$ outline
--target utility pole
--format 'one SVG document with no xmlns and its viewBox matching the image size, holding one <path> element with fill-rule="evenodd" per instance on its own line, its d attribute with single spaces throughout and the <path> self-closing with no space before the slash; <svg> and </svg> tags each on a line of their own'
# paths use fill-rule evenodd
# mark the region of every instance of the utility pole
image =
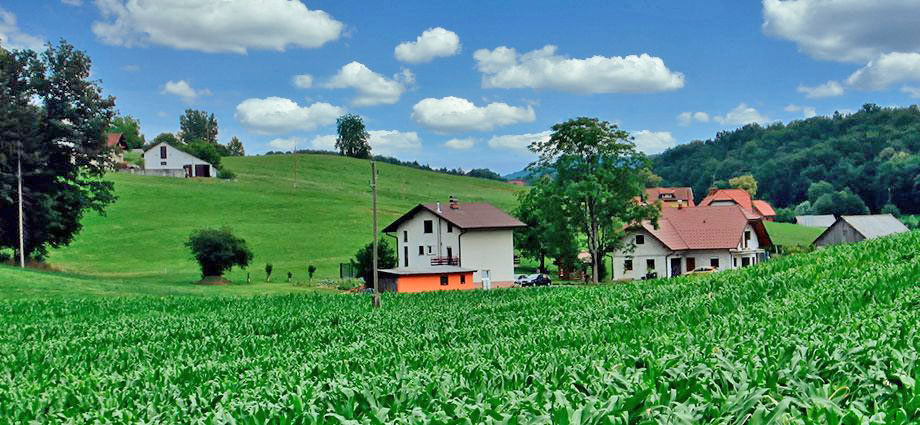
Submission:
<svg viewBox="0 0 920 425">
<path fill-rule="evenodd" d="M 21 143 L 20 141 L 17 162 L 18 195 L 18 217 L 19 239 L 19 253 L 20 267 L 25 269 L 24 254 L 24 224 L 22 186 L 22 177 L 21 158 L 22 150 Z"/>
<path fill-rule="evenodd" d="M 378 276 L 378 235 L 377 212 L 377 178 L 376 165 L 375 161 L 371 158 L 371 167 L 372 177 L 371 182 L 372 194 L 373 238 L 373 259 L 372 263 L 373 271 L 372 277 L 374 290 L 372 304 L 374 308 L 380 308 L 380 296 Z"/>
</svg>

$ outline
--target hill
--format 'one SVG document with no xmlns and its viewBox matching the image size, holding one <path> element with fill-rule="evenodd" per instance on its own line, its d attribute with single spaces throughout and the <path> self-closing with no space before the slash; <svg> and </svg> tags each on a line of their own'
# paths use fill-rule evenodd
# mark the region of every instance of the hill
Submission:
<svg viewBox="0 0 920 425">
<path fill-rule="evenodd" d="M 914 232 L 775 260 L 744 269 L 700 276 L 612 285 L 384 295 L 382 309 L 371 309 L 368 297 L 318 294 L 250 297 L 94 297 L 79 299 L 0 300 L 0 359 L 0 416 L 12 423 L 78 422 L 89 417 L 111 422 L 368 423 L 738 423 L 769 424 L 917 423 L 920 344 L 920 233 Z"/>
<path fill-rule="evenodd" d="M 183 243 L 195 228 L 229 226 L 239 236 L 245 239 L 256 256 L 250 270 L 255 281 L 264 279 L 264 264 L 274 264 L 274 281 L 285 280 L 288 270 L 303 278 L 309 263 L 318 266 L 317 277 L 338 277 L 338 263 L 347 262 L 357 249 L 370 241 L 372 236 L 371 223 L 370 169 L 367 161 L 328 155 L 272 155 L 255 157 L 225 157 L 222 164 L 239 176 L 234 182 L 212 179 L 183 179 L 113 174 L 106 177 L 114 181 L 118 200 L 103 217 L 92 213 L 83 220 L 84 229 L 70 246 L 52 252 L 48 261 L 55 267 L 66 271 L 113 278 L 151 280 L 168 283 L 186 283 L 197 279 L 198 269 Z M 384 225 L 419 202 L 444 201 L 452 194 L 463 201 L 486 201 L 508 211 L 516 205 L 514 193 L 521 188 L 503 182 L 442 174 L 389 164 L 378 164 L 380 224 Z M 227 276 L 237 282 L 245 281 L 246 273 L 235 269 Z"/>
<path fill-rule="evenodd" d="M 764 127 L 756 124 L 747 125 L 737 130 L 720 132 L 714 139 L 693 142 L 672 148 L 652 158 L 654 172 L 663 178 L 662 186 L 691 186 L 698 197 L 705 196 L 709 188 L 741 174 L 753 174 L 760 184 L 759 197 L 768 200 L 776 207 L 794 207 L 806 200 L 810 185 L 822 181 L 829 182 L 836 191 L 852 190 L 872 212 L 879 212 L 886 203 L 893 203 L 903 213 L 920 213 L 920 118 L 920 109 L 916 105 L 905 108 L 882 108 L 875 105 L 865 105 L 860 111 L 848 115 L 836 114 L 831 117 L 816 117 L 787 124 L 777 123 Z"/>
</svg>

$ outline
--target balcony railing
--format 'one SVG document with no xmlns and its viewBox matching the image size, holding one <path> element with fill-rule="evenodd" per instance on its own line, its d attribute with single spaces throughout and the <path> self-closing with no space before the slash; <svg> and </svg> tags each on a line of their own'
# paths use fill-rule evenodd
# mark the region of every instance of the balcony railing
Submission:
<svg viewBox="0 0 920 425">
<path fill-rule="evenodd" d="M 442 266 L 446 265 L 453 266 L 459 266 L 460 262 L 459 257 L 431 257 L 431 266 Z"/>
</svg>

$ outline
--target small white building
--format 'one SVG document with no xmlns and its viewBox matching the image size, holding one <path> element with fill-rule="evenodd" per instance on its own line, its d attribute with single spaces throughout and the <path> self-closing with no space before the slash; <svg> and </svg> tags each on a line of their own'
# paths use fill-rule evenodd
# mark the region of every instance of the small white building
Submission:
<svg viewBox="0 0 920 425">
<path fill-rule="evenodd" d="M 712 267 L 718 270 L 735 269 L 759 263 L 767 259 L 767 249 L 772 243 L 763 222 L 764 218 L 737 205 L 684 208 L 663 208 L 656 228 L 648 221 L 628 228 L 622 242 L 625 247 L 613 253 L 613 278 L 618 280 L 627 279 L 640 279 L 653 273 L 659 277 L 677 276 L 702 267 Z"/>
<path fill-rule="evenodd" d="M 179 177 L 217 177 L 217 169 L 209 163 L 183 151 L 165 142 L 160 142 L 144 152 L 144 175 L 157 175 Z"/>
<path fill-rule="evenodd" d="M 402 292 L 424 290 L 511 287 L 514 281 L 514 256 L 513 229 L 526 226 L 522 222 L 488 203 L 461 203 L 452 198 L 448 203 L 419 204 L 382 230 L 396 238 L 398 263 L 396 268 L 381 272 L 394 277 L 395 290 Z M 471 273 L 472 285 L 463 287 L 467 278 L 453 275 L 461 275 Z M 439 279 L 425 278 L 421 276 L 431 276 Z M 407 286 L 411 280 L 412 289 Z"/>
</svg>

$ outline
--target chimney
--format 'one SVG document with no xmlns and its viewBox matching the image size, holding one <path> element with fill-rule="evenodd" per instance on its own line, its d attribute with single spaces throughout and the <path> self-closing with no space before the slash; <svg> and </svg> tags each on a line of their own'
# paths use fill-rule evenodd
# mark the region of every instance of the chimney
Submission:
<svg viewBox="0 0 920 425">
<path fill-rule="evenodd" d="M 449 198 L 449 205 L 451 209 L 459 209 L 459 206 L 457 198 L 452 195 Z"/>
<path fill-rule="evenodd" d="M 436 209 L 437 213 L 441 213 L 442 212 L 441 207 L 441 205 L 439 201 L 437 201 L 436 204 Z"/>
</svg>

